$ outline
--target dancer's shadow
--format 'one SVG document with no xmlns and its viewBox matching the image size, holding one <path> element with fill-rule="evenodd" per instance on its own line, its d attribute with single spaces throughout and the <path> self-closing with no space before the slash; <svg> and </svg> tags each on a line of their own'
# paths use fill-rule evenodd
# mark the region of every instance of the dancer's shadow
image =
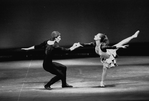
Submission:
<svg viewBox="0 0 149 101">
<path fill-rule="evenodd" d="M 68 88 L 70 87 L 66 88 L 57 87 L 59 88 L 52 88 L 48 90 L 54 90 L 67 89 L 75 89 L 88 88 L 109 88 L 116 87 L 116 85 L 114 84 L 110 84 L 112 85 L 105 85 L 104 87 L 100 86 L 90 86 L 80 87 L 76 87 Z M 42 90 L 47 90 L 49 89 L 41 88 L 39 89 Z"/>
<path fill-rule="evenodd" d="M 107 88 L 116 87 L 116 84 L 109 84 L 111 85 L 99 86 L 93 86 L 90 88 Z"/>
</svg>

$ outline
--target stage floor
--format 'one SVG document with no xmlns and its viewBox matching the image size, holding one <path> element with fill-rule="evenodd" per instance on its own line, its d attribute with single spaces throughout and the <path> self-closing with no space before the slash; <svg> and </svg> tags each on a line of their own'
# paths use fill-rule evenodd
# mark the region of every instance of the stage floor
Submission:
<svg viewBox="0 0 149 101">
<path fill-rule="evenodd" d="M 107 78 L 105 82 L 107 87 L 103 88 L 99 87 L 99 85 L 101 78 L 102 69 L 102 65 L 99 58 L 84 58 L 72 59 L 54 60 L 61 63 L 67 66 L 67 80 L 69 84 L 73 85 L 73 88 L 61 88 L 61 82 L 58 82 L 52 86 L 53 90 L 45 90 L 43 86 L 48 81 L 54 76 L 43 70 L 42 65 L 42 60 L 36 60 L 18 61 L 0 62 L 0 101 L 56 101 L 111 101 L 115 101 L 138 100 L 140 101 L 145 100 L 149 100 L 149 56 L 131 56 L 126 57 L 119 57 L 117 61 L 119 66 L 115 68 L 109 69 L 108 72 Z"/>
</svg>

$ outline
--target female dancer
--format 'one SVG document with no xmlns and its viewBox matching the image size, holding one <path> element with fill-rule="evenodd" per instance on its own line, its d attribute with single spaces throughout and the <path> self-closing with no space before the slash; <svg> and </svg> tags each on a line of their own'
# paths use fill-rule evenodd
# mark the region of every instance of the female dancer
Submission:
<svg viewBox="0 0 149 101">
<path fill-rule="evenodd" d="M 116 65 L 116 59 L 115 59 L 117 54 L 116 53 L 119 48 L 125 48 L 129 45 L 125 45 L 133 39 L 137 37 L 139 33 L 139 31 L 136 32 L 136 33 L 131 36 L 127 38 L 112 46 L 107 45 L 109 44 L 109 40 L 107 36 L 105 34 L 99 33 L 97 35 L 96 34 L 94 38 L 95 42 L 89 43 L 85 43 L 81 45 L 83 46 L 90 45 L 94 45 L 95 47 L 95 51 L 100 57 L 101 61 L 103 65 L 103 69 L 102 76 L 100 84 L 101 87 L 104 87 L 104 81 L 107 74 L 107 69 L 112 68 L 110 67 L 115 67 Z"/>
<path fill-rule="evenodd" d="M 74 43 L 72 47 L 68 48 L 61 47 L 57 44 L 60 42 L 61 38 L 61 36 L 59 32 L 57 31 L 53 31 L 51 34 L 51 39 L 43 42 L 44 43 L 42 43 L 38 45 L 33 46 L 28 48 L 21 48 L 24 50 L 38 49 L 43 48 L 45 51 L 45 57 L 43 62 L 43 66 L 44 70 L 53 74 L 56 75 L 56 76 L 51 79 L 44 87 L 46 88 L 44 89 L 49 89 L 49 90 L 51 89 L 51 85 L 60 80 L 62 81 L 62 88 L 67 87 L 72 87 L 72 86 L 67 84 L 66 79 L 66 73 L 67 67 L 61 64 L 56 62 L 52 62 L 54 55 L 58 53 L 62 53 L 66 52 L 71 51 L 79 47 L 80 45 L 78 43 Z"/>
</svg>

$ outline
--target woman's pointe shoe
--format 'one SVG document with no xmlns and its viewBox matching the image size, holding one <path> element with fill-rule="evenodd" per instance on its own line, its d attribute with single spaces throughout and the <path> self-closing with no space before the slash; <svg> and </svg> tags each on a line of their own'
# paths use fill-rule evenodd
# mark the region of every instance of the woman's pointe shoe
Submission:
<svg viewBox="0 0 149 101">
<path fill-rule="evenodd" d="M 140 30 L 136 31 L 134 35 L 131 37 L 136 38 L 137 38 L 138 35 L 140 31 L 138 31 Z"/>
<path fill-rule="evenodd" d="M 102 82 L 100 82 L 100 87 L 105 87 L 104 83 Z"/>
</svg>

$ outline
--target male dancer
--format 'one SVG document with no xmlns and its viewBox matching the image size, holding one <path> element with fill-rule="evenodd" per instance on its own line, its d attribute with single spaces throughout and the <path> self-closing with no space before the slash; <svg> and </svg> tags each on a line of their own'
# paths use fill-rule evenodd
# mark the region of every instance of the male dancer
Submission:
<svg viewBox="0 0 149 101">
<path fill-rule="evenodd" d="M 74 43 L 72 47 L 68 48 L 61 47 L 58 45 L 61 39 L 61 34 L 57 31 L 53 31 L 51 34 L 51 39 L 47 40 L 42 43 L 38 45 L 33 46 L 28 48 L 23 48 L 21 49 L 27 50 L 36 49 L 43 48 L 45 51 L 45 57 L 43 63 L 43 67 L 45 71 L 46 69 L 46 71 L 55 75 L 55 77 L 53 77 L 45 86 L 44 85 L 45 89 L 49 89 L 49 90 L 51 89 L 51 85 L 60 80 L 62 81 L 62 88 L 69 87 L 74 87 L 72 86 L 68 84 L 67 85 L 66 78 L 66 73 L 67 67 L 59 63 L 55 62 L 52 61 L 55 54 L 60 53 L 69 52 L 67 51 L 72 51 L 77 48 L 80 47 L 80 44 L 76 43 Z"/>
</svg>

